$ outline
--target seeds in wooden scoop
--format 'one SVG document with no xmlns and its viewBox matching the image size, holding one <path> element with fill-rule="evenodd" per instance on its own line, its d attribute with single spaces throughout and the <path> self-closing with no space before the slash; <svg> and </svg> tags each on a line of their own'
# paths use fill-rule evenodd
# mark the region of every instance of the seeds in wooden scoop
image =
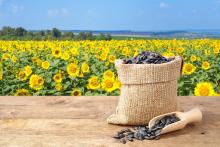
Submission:
<svg viewBox="0 0 220 147">
<path fill-rule="evenodd" d="M 155 52 L 149 51 L 144 51 L 140 53 L 140 54 L 133 58 L 127 59 L 124 60 L 124 64 L 160 64 L 169 62 L 173 60 L 175 58 L 166 58 Z"/>
<path fill-rule="evenodd" d="M 132 129 L 127 128 L 120 131 L 114 136 L 115 139 L 119 139 L 124 145 L 127 141 L 133 141 L 134 139 L 141 140 L 146 140 L 144 139 L 151 140 L 158 140 L 160 137 L 161 132 L 164 127 L 168 125 L 176 122 L 180 120 L 175 114 L 171 114 L 173 115 L 168 115 L 163 117 L 163 118 L 156 120 L 156 121 L 153 127 L 150 130 L 149 127 L 146 125 L 142 125 L 136 126 Z"/>
</svg>

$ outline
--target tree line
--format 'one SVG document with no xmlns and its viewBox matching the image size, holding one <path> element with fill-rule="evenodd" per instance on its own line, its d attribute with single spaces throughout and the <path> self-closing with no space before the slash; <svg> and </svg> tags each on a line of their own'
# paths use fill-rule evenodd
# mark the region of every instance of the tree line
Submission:
<svg viewBox="0 0 220 147">
<path fill-rule="evenodd" d="M 109 34 L 105 34 L 101 33 L 97 35 L 95 35 L 91 32 L 85 32 L 75 33 L 68 31 L 62 31 L 56 28 L 54 28 L 50 30 L 30 31 L 27 30 L 22 27 L 12 28 L 14 27 L 4 26 L 0 31 L 0 40 L 111 40 L 112 38 L 113 37 Z"/>
</svg>

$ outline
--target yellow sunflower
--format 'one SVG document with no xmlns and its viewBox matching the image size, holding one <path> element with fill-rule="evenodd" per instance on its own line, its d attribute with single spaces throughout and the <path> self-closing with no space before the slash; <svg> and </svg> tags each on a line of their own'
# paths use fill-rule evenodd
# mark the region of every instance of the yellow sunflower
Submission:
<svg viewBox="0 0 220 147">
<path fill-rule="evenodd" d="M 24 89 L 18 89 L 15 94 L 15 96 L 30 96 L 30 94 L 28 90 Z"/>
<path fill-rule="evenodd" d="M 44 80 L 43 78 L 37 75 L 32 75 L 30 78 L 29 84 L 30 88 L 31 88 L 35 90 L 39 90 L 43 88 Z"/>
<path fill-rule="evenodd" d="M 115 59 L 116 61 L 116 56 L 114 55 L 109 55 L 109 61 L 110 63 L 114 63 Z"/>
<path fill-rule="evenodd" d="M 93 76 L 95 77 L 91 77 L 88 81 L 88 83 L 87 88 L 90 89 L 99 89 L 100 88 L 100 84 L 97 76 Z"/>
<path fill-rule="evenodd" d="M 62 81 L 62 74 L 60 73 L 58 73 L 54 75 L 53 78 L 56 83 L 61 83 Z"/>
<path fill-rule="evenodd" d="M 114 73 L 110 70 L 106 70 L 108 71 L 105 71 L 103 75 L 104 79 L 106 78 L 110 78 L 114 79 L 115 77 Z"/>
<path fill-rule="evenodd" d="M 14 64 L 17 60 L 17 57 L 13 55 L 11 59 L 11 60 Z"/>
<path fill-rule="evenodd" d="M 194 55 L 191 55 L 190 59 L 193 63 L 194 62 L 197 60 L 197 57 Z"/>
<path fill-rule="evenodd" d="M 32 57 L 32 61 L 33 63 L 37 63 L 37 62 L 39 58 L 35 57 Z"/>
<path fill-rule="evenodd" d="M 202 69 L 206 70 L 210 68 L 210 66 L 209 62 L 206 61 L 202 63 Z"/>
<path fill-rule="evenodd" d="M 135 51 L 133 57 L 134 57 L 138 56 L 139 52 L 140 51 Z"/>
<path fill-rule="evenodd" d="M 0 80 L 4 79 L 3 78 L 3 69 L 1 59 L 0 61 Z"/>
<path fill-rule="evenodd" d="M 61 58 L 64 60 L 68 60 L 70 57 L 69 53 L 66 51 L 62 54 Z"/>
<path fill-rule="evenodd" d="M 42 60 L 40 59 L 37 60 L 37 64 L 40 68 L 42 65 Z"/>
<path fill-rule="evenodd" d="M 176 55 L 174 53 L 170 52 L 164 52 L 162 55 L 166 57 L 174 57 Z"/>
<path fill-rule="evenodd" d="M 7 53 L 5 53 L 2 55 L 2 59 L 5 60 L 9 59 L 11 55 Z"/>
<path fill-rule="evenodd" d="M 105 91 L 110 92 L 114 91 L 116 88 L 115 82 L 114 79 L 110 78 L 106 78 L 104 79 L 103 79 L 102 83 L 102 87 Z"/>
<path fill-rule="evenodd" d="M 67 67 L 67 71 L 68 73 L 71 77 L 75 77 L 79 75 L 79 70 L 78 65 L 74 63 L 70 63 Z"/>
<path fill-rule="evenodd" d="M 42 68 L 47 70 L 50 66 L 50 63 L 47 61 L 43 61 L 45 62 L 42 62 L 41 66 Z"/>
<path fill-rule="evenodd" d="M 183 74 L 189 75 L 195 72 L 196 68 L 193 64 L 189 63 L 185 63 L 183 67 Z"/>
<path fill-rule="evenodd" d="M 201 82 L 197 84 L 194 90 L 195 97 L 196 96 L 213 96 L 215 93 L 214 89 L 211 83 L 209 82 Z"/>
<path fill-rule="evenodd" d="M 116 77 L 115 82 L 116 89 L 120 89 L 122 85 L 119 79 L 117 78 Z"/>
<path fill-rule="evenodd" d="M 62 89 L 63 88 L 61 83 L 56 83 L 55 88 L 57 91 L 61 91 Z"/>
<path fill-rule="evenodd" d="M 27 78 L 26 72 L 23 70 L 22 70 L 18 73 L 17 77 L 22 81 L 25 81 Z"/>
<path fill-rule="evenodd" d="M 78 48 L 73 48 L 69 50 L 71 51 L 69 52 L 71 52 L 73 56 L 78 56 L 79 55 L 79 51 Z"/>
<path fill-rule="evenodd" d="M 220 48 L 215 47 L 213 52 L 215 52 L 213 53 L 217 55 L 219 53 L 220 49 Z"/>
<path fill-rule="evenodd" d="M 178 48 L 177 49 L 177 53 L 180 54 L 181 54 L 186 50 L 182 47 Z"/>
<path fill-rule="evenodd" d="M 81 67 L 82 74 L 83 73 L 89 73 L 90 69 L 88 64 L 87 63 L 83 63 Z"/>
<path fill-rule="evenodd" d="M 25 69 L 26 75 L 29 76 L 32 74 L 32 68 L 30 66 L 26 66 Z"/>
<path fill-rule="evenodd" d="M 53 49 L 52 50 L 52 55 L 57 58 L 59 58 L 61 55 L 61 49 L 57 48 Z"/>
<path fill-rule="evenodd" d="M 100 59 L 103 61 L 105 61 L 107 59 L 108 53 L 104 52 L 102 52 L 99 58 Z"/>
<path fill-rule="evenodd" d="M 81 96 L 82 94 L 81 90 L 78 88 L 74 88 L 71 93 L 72 96 Z"/>
</svg>

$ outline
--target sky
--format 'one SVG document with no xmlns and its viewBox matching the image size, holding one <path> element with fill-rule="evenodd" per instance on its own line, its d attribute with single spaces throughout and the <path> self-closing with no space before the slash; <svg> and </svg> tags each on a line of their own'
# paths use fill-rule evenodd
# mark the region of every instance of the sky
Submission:
<svg viewBox="0 0 220 147">
<path fill-rule="evenodd" d="M 178 30 L 183 30 L 220 29 L 220 0 L 0 0 L 0 27 L 5 26 L 19 27 L 20 26 L 30 30 L 49 29 L 55 27 L 64 30 L 128 30 L 145 31 Z"/>
</svg>

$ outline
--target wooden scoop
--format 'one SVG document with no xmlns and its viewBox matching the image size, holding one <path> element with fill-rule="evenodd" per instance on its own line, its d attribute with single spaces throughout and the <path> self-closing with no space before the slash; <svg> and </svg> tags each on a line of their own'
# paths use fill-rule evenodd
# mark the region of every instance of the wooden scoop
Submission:
<svg viewBox="0 0 220 147">
<path fill-rule="evenodd" d="M 151 129 L 154 125 L 156 120 L 160 119 L 167 115 L 170 115 L 175 114 L 180 120 L 174 123 L 170 124 L 166 126 L 162 129 L 161 134 L 163 134 L 174 131 L 179 130 L 184 128 L 187 124 L 192 123 L 200 122 L 202 119 L 202 114 L 200 110 L 201 109 L 195 108 L 187 112 L 173 112 L 157 116 L 150 120 L 149 125 L 149 129 Z"/>
</svg>

